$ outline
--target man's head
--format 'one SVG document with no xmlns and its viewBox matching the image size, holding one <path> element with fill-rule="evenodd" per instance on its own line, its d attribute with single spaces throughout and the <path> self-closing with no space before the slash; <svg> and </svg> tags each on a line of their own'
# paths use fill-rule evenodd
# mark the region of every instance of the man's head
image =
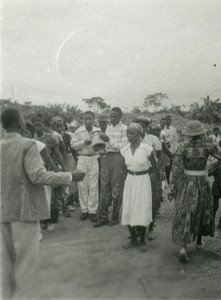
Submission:
<svg viewBox="0 0 221 300">
<path fill-rule="evenodd" d="M 120 121 L 121 120 L 122 112 L 120 108 L 119 107 L 115 107 L 111 109 L 110 116 L 110 122 L 113 126 L 117 125 Z"/>
<path fill-rule="evenodd" d="M 86 111 L 84 114 L 84 118 L 83 116 L 85 126 L 87 130 L 91 131 L 93 126 L 94 120 L 94 113 L 91 111 Z"/>
<path fill-rule="evenodd" d="M 23 134 L 23 133 L 25 130 L 25 123 L 24 119 L 22 115 L 17 109 L 13 108 L 8 108 L 3 111 L 1 115 L 1 122 L 4 129 L 8 132 L 17 132 Z"/>
<path fill-rule="evenodd" d="M 213 132 L 215 136 L 218 136 L 219 134 L 219 127 L 217 126 L 213 128 Z"/>
<path fill-rule="evenodd" d="M 171 116 L 169 115 L 167 115 L 165 119 L 166 123 L 166 126 L 170 126 L 172 122 Z"/>
<path fill-rule="evenodd" d="M 160 123 L 162 130 L 166 125 L 166 119 L 165 118 L 161 118 Z"/>
<path fill-rule="evenodd" d="M 101 114 L 99 117 L 99 121 L 98 119 L 100 130 L 101 128 L 101 131 L 105 132 L 107 128 L 108 122 L 109 124 L 109 119 L 108 115 L 104 114 Z"/>
</svg>

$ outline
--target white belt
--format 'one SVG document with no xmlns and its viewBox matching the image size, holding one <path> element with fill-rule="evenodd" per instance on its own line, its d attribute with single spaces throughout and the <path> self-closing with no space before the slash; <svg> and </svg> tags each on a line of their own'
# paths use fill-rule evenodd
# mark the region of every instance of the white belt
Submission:
<svg viewBox="0 0 221 300">
<path fill-rule="evenodd" d="M 207 172 L 204 170 L 201 171 L 199 170 L 194 171 L 196 170 L 184 170 L 185 174 L 191 176 L 203 176 L 207 175 Z"/>
</svg>

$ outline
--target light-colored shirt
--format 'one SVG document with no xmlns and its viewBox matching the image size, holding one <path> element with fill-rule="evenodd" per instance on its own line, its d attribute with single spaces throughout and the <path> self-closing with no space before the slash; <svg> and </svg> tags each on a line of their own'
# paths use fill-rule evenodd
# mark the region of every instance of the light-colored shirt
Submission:
<svg viewBox="0 0 221 300">
<path fill-rule="evenodd" d="M 151 162 L 150 164 L 149 158 L 153 150 L 153 148 L 146 144 L 142 143 L 140 145 L 135 151 L 133 155 L 132 154 L 130 146 L 130 144 L 127 145 L 121 149 L 121 153 L 125 160 L 125 164 L 126 164 L 128 170 L 135 172 L 143 171 L 148 170 L 151 166 Z"/>
<path fill-rule="evenodd" d="M 170 139 L 171 145 L 171 150 L 170 150 L 173 154 L 176 151 L 177 147 L 178 140 L 177 135 L 176 129 L 172 126 L 170 124 L 169 129 L 166 125 L 165 128 L 163 130 L 167 133 L 168 137 L 169 141 Z"/>
<path fill-rule="evenodd" d="M 96 132 L 100 131 L 99 128 L 93 126 L 91 132 L 88 132 L 85 126 L 82 126 L 76 130 L 70 142 L 70 144 L 71 148 L 77 151 L 79 155 L 95 155 L 95 153 L 92 147 L 92 144 L 88 145 L 85 145 L 84 141 L 87 140 L 88 140 L 92 141 L 93 135 Z"/>
<path fill-rule="evenodd" d="M 142 142 L 145 144 L 146 144 L 150 146 L 155 150 L 153 151 L 157 151 L 162 150 L 162 145 L 160 141 L 156 136 L 149 134 L 145 134 L 145 135 Z"/>
<path fill-rule="evenodd" d="M 106 147 L 106 151 L 109 152 L 119 152 L 121 148 L 128 144 L 128 141 L 126 132 L 127 126 L 122 123 L 122 121 L 120 121 L 117 125 L 113 126 L 113 125 L 107 127 L 106 134 L 109 138 L 110 139 L 108 143 L 107 141 Z"/>
</svg>

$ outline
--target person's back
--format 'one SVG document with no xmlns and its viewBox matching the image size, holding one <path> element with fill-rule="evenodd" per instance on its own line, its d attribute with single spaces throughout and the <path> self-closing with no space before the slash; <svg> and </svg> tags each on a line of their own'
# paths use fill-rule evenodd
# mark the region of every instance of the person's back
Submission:
<svg viewBox="0 0 221 300">
<path fill-rule="evenodd" d="M 44 189 L 42 186 L 33 184 L 27 175 L 25 168 L 25 164 L 29 162 L 25 160 L 26 154 L 35 142 L 16 133 L 7 133 L 1 143 L 1 222 L 22 221 L 32 221 L 44 219 L 49 217 L 49 210 L 46 201 L 44 201 L 45 197 Z M 40 154 L 35 159 L 40 161 Z"/>
</svg>

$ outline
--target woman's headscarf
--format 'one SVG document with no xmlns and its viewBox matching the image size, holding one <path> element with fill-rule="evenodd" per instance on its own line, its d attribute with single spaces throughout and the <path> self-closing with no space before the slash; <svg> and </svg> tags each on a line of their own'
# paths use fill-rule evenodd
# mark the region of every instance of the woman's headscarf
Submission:
<svg viewBox="0 0 221 300">
<path fill-rule="evenodd" d="M 140 135 L 141 137 L 143 134 L 143 128 L 140 124 L 136 123 L 131 123 L 128 125 L 128 129 L 131 128 L 137 130 L 137 131 Z"/>
<path fill-rule="evenodd" d="M 50 123 L 52 128 L 53 126 L 54 128 L 55 123 L 58 122 L 62 122 L 63 124 L 63 118 L 59 116 L 54 117 L 52 118 Z"/>
</svg>

